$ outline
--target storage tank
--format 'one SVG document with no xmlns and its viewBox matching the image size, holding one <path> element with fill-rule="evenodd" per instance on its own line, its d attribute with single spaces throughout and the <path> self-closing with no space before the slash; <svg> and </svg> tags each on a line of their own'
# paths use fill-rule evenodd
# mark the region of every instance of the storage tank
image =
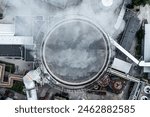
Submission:
<svg viewBox="0 0 150 117">
<path fill-rule="evenodd" d="M 150 94 L 150 86 L 146 86 L 144 89 L 144 91 L 146 94 Z"/>
<path fill-rule="evenodd" d="M 141 100 L 148 100 L 148 97 L 147 96 L 143 96 L 142 95 Z"/>
<path fill-rule="evenodd" d="M 109 63 L 110 53 L 109 41 L 107 36 L 100 27 L 99 27 L 95 24 L 93 24 L 90 20 L 86 20 L 81 18 L 72 18 L 74 19 L 64 20 L 58 23 L 51 29 L 46 37 L 43 42 L 42 47 L 42 61 L 47 71 L 53 80 L 57 82 L 57 84 L 69 88 L 77 89 L 75 88 L 82 88 L 91 84 L 95 81 L 99 79 L 105 72 L 107 68 Z"/>
</svg>

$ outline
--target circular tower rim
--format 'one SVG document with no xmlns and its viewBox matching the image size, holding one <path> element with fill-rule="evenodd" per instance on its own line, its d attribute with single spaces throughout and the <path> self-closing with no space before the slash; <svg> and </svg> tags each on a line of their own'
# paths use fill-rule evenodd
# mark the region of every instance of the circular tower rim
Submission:
<svg viewBox="0 0 150 117">
<path fill-rule="evenodd" d="M 93 83 L 99 79 L 104 73 L 107 69 L 108 67 L 111 54 L 111 52 L 109 40 L 109 36 L 103 31 L 99 25 L 94 23 L 90 20 L 86 18 L 78 17 L 74 17 L 76 18 L 63 19 L 62 21 L 58 22 L 51 28 L 49 32 L 46 36 L 42 43 L 41 49 L 42 57 L 41 55 L 42 59 L 42 63 L 44 64 L 45 68 L 50 76 L 51 76 L 52 80 L 53 80 L 58 84 L 65 87 L 70 88 L 68 89 L 72 88 L 74 89 L 81 88 L 85 87 Z M 106 48 L 107 52 L 106 50 L 106 56 L 105 63 L 99 72 L 93 77 L 86 81 L 79 83 L 74 83 L 65 81 L 56 76 L 50 69 L 47 63 L 46 64 L 45 52 L 46 44 L 49 38 L 55 29 L 56 29 L 60 26 L 65 23 L 72 22 L 72 21 L 76 21 L 85 22 L 89 24 L 96 29 L 99 33 L 103 35 L 106 46 L 107 44 Z"/>
</svg>

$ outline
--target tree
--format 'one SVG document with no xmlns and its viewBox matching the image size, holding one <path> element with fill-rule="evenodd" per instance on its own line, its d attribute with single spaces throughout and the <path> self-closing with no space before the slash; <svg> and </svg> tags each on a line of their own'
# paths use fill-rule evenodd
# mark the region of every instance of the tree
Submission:
<svg viewBox="0 0 150 117">
<path fill-rule="evenodd" d="M 133 1 L 133 5 L 139 6 L 140 5 L 150 4 L 150 0 L 131 0 Z"/>
</svg>

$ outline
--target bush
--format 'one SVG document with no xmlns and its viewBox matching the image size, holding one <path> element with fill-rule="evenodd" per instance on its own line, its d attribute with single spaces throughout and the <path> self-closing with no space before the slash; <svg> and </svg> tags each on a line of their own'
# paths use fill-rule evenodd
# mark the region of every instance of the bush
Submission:
<svg viewBox="0 0 150 117">
<path fill-rule="evenodd" d="M 23 86 L 24 86 L 23 82 L 18 81 L 14 81 L 13 87 L 10 89 L 12 90 L 22 94 L 24 94 L 23 90 Z"/>
</svg>

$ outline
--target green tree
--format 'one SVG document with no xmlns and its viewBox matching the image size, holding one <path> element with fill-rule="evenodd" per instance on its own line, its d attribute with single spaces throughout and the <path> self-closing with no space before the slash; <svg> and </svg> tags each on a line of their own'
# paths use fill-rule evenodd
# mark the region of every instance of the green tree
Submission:
<svg viewBox="0 0 150 117">
<path fill-rule="evenodd" d="M 150 4 L 150 0 L 131 0 L 133 1 L 133 5 L 138 5 L 136 6 L 141 5 Z"/>
<path fill-rule="evenodd" d="M 23 90 L 23 86 L 24 86 L 23 82 L 19 81 L 14 81 L 12 89 L 11 87 L 10 89 L 19 93 L 24 94 Z"/>
</svg>

